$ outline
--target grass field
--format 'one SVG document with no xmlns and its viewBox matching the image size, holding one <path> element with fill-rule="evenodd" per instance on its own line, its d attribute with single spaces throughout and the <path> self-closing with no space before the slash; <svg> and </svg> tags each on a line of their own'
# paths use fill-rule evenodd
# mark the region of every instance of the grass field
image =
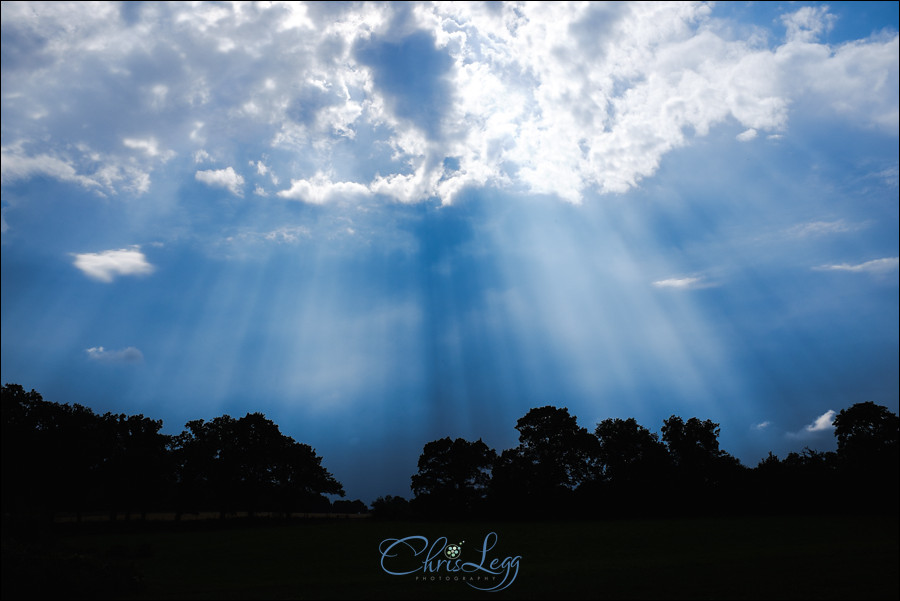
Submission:
<svg viewBox="0 0 900 601">
<path fill-rule="evenodd" d="M 830 516 L 513 523 L 461 523 L 431 524 L 349 520 L 237 523 L 227 525 L 131 525 L 127 531 L 89 526 L 57 535 L 45 561 L 34 561 L 35 550 L 12 549 L 4 542 L 4 597 L 59 595 L 88 598 L 180 599 L 347 598 L 405 599 L 456 598 L 522 598 L 811 599 L 898 599 L 898 518 Z M 381 569 L 379 545 L 383 539 L 420 535 L 433 540 L 443 535 L 451 542 L 463 542 L 461 560 L 479 562 L 481 543 L 489 532 L 497 532 L 498 541 L 487 557 L 521 556 L 517 577 L 506 590 L 494 593 L 475 590 L 459 580 L 416 580 L 417 575 L 391 576 Z"/>
</svg>

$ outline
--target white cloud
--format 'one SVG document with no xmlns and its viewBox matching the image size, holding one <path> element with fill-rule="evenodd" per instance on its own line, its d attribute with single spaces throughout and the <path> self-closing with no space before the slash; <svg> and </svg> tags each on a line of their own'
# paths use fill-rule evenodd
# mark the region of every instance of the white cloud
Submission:
<svg viewBox="0 0 900 601">
<path fill-rule="evenodd" d="M 146 275 L 154 272 L 154 267 L 146 259 L 145 255 L 140 251 L 138 245 L 128 249 L 109 250 L 98 253 L 90 253 L 72 254 L 75 258 L 74 265 L 90 278 L 107 283 L 112 282 L 116 276 L 139 275 Z"/>
<path fill-rule="evenodd" d="M 801 102 L 859 125 L 898 130 L 898 36 L 887 34 L 836 46 L 819 41 L 834 21 L 826 6 L 803 7 L 784 17 L 786 39 L 767 47 L 758 35 L 739 39 L 707 3 L 521 3 L 488 7 L 475 3 L 415 3 L 408 11 L 387 3 L 341 5 L 264 3 L 202 4 L 145 4 L 127 16 L 114 4 L 100 3 L 89 11 L 77 2 L 4 3 L 4 42 L 4 76 L 3 183 L 44 175 L 109 194 L 147 191 L 152 171 L 175 157 L 202 163 L 211 157 L 241 165 L 234 149 L 245 143 L 270 145 L 253 164 L 257 175 L 293 183 L 283 195 L 317 203 L 347 192 L 343 184 L 408 203 L 437 197 L 447 204 L 466 186 L 508 186 L 577 203 L 588 192 L 622 193 L 654 174 L 667 153 L 690 144 L 721 124 L 739 124 L 741 142 L 760 136 L 776 139 L 787 129 L 793 108 Z M 355 51 L 365 42 L 398 44 L 412 32 L 426 32 L 450 67 L 442 76 L 451 91 L 435 107 L 433 132 L 405 117 L 371 67 L 361 64 Z M 195 172 L 197 180 L 243 195 L 244 178 L 230 168 Z M 444 158 L 457 157 L 460 168 L 446 173 Z M 333 172 L 338 163 L 343 169 L 324 183 L 317 174 Z"/>
<path fill-rule="evenodd" d="M 268 173 L 268 168 L 263 161 L 257 161 L 255 162 L 251 160 L 249 163 L 251 166 L 255 166 L 258 174 L 263 176 Z"/>
<path fill-rule="evenodd" d="M 132 346 L 119 350 L 108 350 L 101 346 L 86 349 L 85 351 L 90 359 L 95 361 L 107 363 L 142 363 L 144 358 L 140 350 Z"/>
<path fill-rule="evenodd" d="M 332 182 L 329 176 L 320 172 L 310 179 L 292 179 L 290 188 L 277 193 L 279 197 L 300 201 L 312 204 L 324 204 L 336 198 L 346 198 L 360 195 L 365 196 L 370 194 L 369 188 L 364 185 L 353 182 Z"/>
<path fill-rule="evenodd" d="M 67 156 L 56 156 L 45 153 L 30 155 L 23 149 L 21 142 L 8 147 L 4 146 L 0 155 L 0 181 L 5 184 L 40 176 L 48 177 L 61 181 L 75 184 L 104 196 L 118 191 L 142 194 L 148 190 L 150 185 L 149 173 L 115 157 L 102 155 L 83 145 L 77 150 L 83 154 L 78 157 L 84 164 L 80 165 Z"/>
<path fill-rule="evenodd" d="M 212 187 L 218 187 L 227 189 L 233 194 L 237 196 L 243 196 L 243 192 L 244 178 L 235 172 L 231 166 L 224 169 L 196 171 L 195 176 L 196 180 L 206 184 Z"/>
<path fill-rule="evenodd" d="M 771 425 L 771 421 L 763 421 L 752 426 L 753 429 L 758 430 L 762 430 L 767 428 Z"/>
<path fill-rule="evenodd" d="M 897 188 L 900 183 L 900 168 L 895 166 L 881 171 L 874 175 L 887 185 L 893 188 Z"/>
<path fill-rule="evenodd" d="M 809 432 L 818 432 L 833 429 L 833 423 L 836 412 L 833 410 L 829 410 L 814 420 L 815 421 L 804 428 Z"/>
<path fill-rule="evenodd" d="M 701 277 L 685 277 L 681 278 L 671 278 L 655 281 L 653 282 L 653 286 L 660 288 L 689 289 L 696 289 L 713 287 L 716 285 L 706 281 Z"/>
<path fill-rule="evenodd" d="M 834 15 L 828 14 L 828 6 L 805 6 L 793 13 L 783 15 L 781 19 L 787 29 L 787 38 L 794 42 L 813 42 L 823 33 L 831 30 L 836 19 Z"/>
<path fill-rule="evenodd" d="M 869 261 L 859 264 L 846 264 L 848 263 L 824 265 L 814 268 L 815 270 L 826 271 L 836 271 L 859 272 L 875 274 L 882 274 L 897 270 L 900 265 L 900 258 L 896 257 L 888 257 Z"/>
<path fill-rule="evenodd" d="M 791 438 L 808 438 L 817 435 L 822 432 L 830 432 L 834 428 L 833 424 L 836 413 L 834 410 L 829 410 L 819 416 L 811 423 L 805 426 L 797 432 L 790 432 L 786 435 Z"/>
<path fill-rule="evenodd" d="M 66 160 L 46 154 L 42 154 L 35 156 L 26 156 L 20 148 L 11 148 L 3 147 L 0 157 L 0 173 L 3 183 L 8 183 L 19 180 L 28 179 L 35 176 L 44 176 L 67 182 L 76 183 L 87 188 L 97 188 L 97 183 L 88 177 L 78 174 L 74 166 Z"/>
<path fill-rule="evenodd" d="M 787 230 L 788 235 L 795 237 L 806 237 L 849 232 L 858 231 L 864 228 L 868 224 L 852 223 L 847 223 L 844 219 L 832 221 L 812 221 L 805 223 L 799 224 Z"/>
<path fill-rule="evenodd" d="M 757 129 L 749 128 L 736 136 L 736 139 L 743 142 L 754 140 L 758 135 Z"/>
<path fill-rule="evenodd" d="M 125 138 L 122 143 L 127 147 L 133 149 L 141 150 L 151 157 L 160 157 L 163 162 L 168 161 L 176 154 L 172 151 L 164 151 L 159 149 L 157 141 L 153 138 L 141 139 L 129 138 Z"/>
</svg>

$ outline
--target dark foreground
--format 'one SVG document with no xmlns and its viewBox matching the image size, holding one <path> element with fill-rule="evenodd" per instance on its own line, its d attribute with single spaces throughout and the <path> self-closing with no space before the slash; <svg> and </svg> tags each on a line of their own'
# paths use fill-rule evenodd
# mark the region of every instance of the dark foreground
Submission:
<svg viewBox="0 0 900 601">
<path fill-rule="evenodd" d="M 3 534 L 3 598 L 257 599 L 352 598 L 516 598 L 805 599 L 898 599 L 898 517 L 814 516 L 648 520 L 429 524 L 362 520 L 187 524 L 71 525 L 28 542 Z M 431 543 L 443 536 L 451 543 L 462 542 L 460 562 L 481 562 L 485 537 L 497 533 L 484 565 L 520 556 L 514 580 L 502 592 L 479 592 L 460 579 L 466 572 L 446 572 L 446 561 L 437 573 L 391 576 L 382 569 L 379 545 L 383 540 L 423 535 Z M 397 556 L 386 563 L 396 571 L 421 568 L 424 556 L 413 557 L 411 547 L 399 546 Z M 477 586 L 491 587 L 502 579 L 474 581 Z"/>
</svg>

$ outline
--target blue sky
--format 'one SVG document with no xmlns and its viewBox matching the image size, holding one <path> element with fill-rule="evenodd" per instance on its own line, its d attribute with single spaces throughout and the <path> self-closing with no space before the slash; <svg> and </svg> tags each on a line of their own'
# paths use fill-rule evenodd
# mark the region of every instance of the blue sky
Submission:
<svg viewBox="0 0 900 601">
<path fill-rule="evenodd" d="M 898 409 L 898 2 L 780 3 L 287 4 L 2 3 L 2 380 L 38 390 L 49 400 L 159 418 L 175 434 L 187 420 L 262 411 L 292 437 L 312 445 L 352 498 L 409 493 L 409 480 L 424 443 L 445 436 L 483 439 L 498 451 L 516 445 L 515 421 L 535 405 L 567 406 L 588 429 L 606 417 L 633 417 L 655 432 L 670 414 L 719 421 L 722 446 L 752 467 L 766 452 L 834 448 L 829 413 L 867 400 Z"/>
</svg>

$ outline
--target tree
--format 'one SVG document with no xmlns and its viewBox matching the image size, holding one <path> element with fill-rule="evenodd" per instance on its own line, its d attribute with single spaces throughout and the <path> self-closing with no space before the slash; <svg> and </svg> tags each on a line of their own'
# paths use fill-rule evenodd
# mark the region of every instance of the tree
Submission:
<svg viewBox="0 0 900 601">
<path fill-rule="evenodd" d="M 373 516 L 379 519 L 405 519 L 409 517 L 411 513 L 409 502 L 404 497 L 387 495 L 387 496 L 377 498 L 371 503 Z"/>
<path fill-rule="evenodd" d="M 719 448 L 719 423 L 692 417 L 686 422 L 674 415 L 664 421 L 661 432 L 674 468 L 672 484 L 673 497 L 671 503 L 676 509 L 680 502 L 682 511 L 709 513 L 725 511 L 729 504 L 745 503 L 747 492 L 746 468 L 735 458 Z"/>
<path fill-rule="evenodd" d="M 605 482 L 619 489 L 643 489 L 654 484 L 660 484 L 665 477 L 669 464 L 665 447 L 659 440 L 658 436 L 637 423 L 634 418 L 622 419 L 605 419 L 596 426 L 595 435 L 599 441 L 598 450 L 598 457 Z"/>
<path fill-rule="evenodd" d="M 834 431 L 838 445 L 837 453 L 841 469 L 842 480 L 839 491 L 844 494 L 843 505 L 863 511 L 895 512 L 900 499 L 900 457 L 898 451 L 898 416 L 884 407 L 870 401 L 855 404 L 839 413 L 834 420 Z"/>
<path fill-rule="evenodd" d="M 7 384 L 2 388 L 3 500 L 4 511 L 17 512 L 51 512 L 63 510 L 79 513 L 89 505 L 99 505 L 103 496 L 99 483 L 100 471 L 108 451 L 102 432 L 102 419 L 87 408 L 77 404 L 71 406 L 46 401 L 34 390 L 27 392 L 18 384 Z"/>
<path fill-rule="evenodd" d="M 541 487 L 548 490 L 555 489 L 573 490 L 583 483 L 593 479 L 596 473 L 596 465 L 598 448 L 597 439 L 588 432 L 585 428 L 578 426 L 576 417 L 569 415 L 567 407 L 561 409 L 551 406 L 531 409 L 523 418 L 518 420 L 516 428 L 520 433 L 519 439 L 523 457 L 530 463 L 534 471 L 534 477 Z"/>
<path fill-rule="evenodd" d="M 844 458 L 854 464 L 879 463 L 888 458 L 896 459 L 898 452 L 898 430 L 900 426 L 897 415 L 890 412 L 887 408 L 870 401 L 856 404 L 847 409 L 841 410 L 834 420 L 834 433 L 837 439 L 838 453 Z"/>
<path fill-rule="evenodd" d="M 249 413 L 239 420 L 225 415 L 207 422 L 196 420 L 187 423 L 185 431 L 177 438 L 176 450 L 182 503 L 197 506 L 217 505 L 221 512 L 242 508 L 252 512 L 264 509 L 290 511 L 320 510 L 329 503 L 322 494 L 345 495 L 342 486 L 321 464 L 321 459 L 309 445 L 299 443 L 281 433 L 277 425 L 260 413 Z"/>
<path fill-rule="evenodd" d="M 107 413 L 99 418 L 99 435 L 102 439 L 102 458 L 98 476 L 102 486 L 104 499 L 113 518 L 119 510 L 126 510 L 126 518 L 130 512 L 136 510 L 144 517 L 151 508 L 162 505 L 172 481 L 172 468 L 168 450 L 170 438 L 160 433 L 163 424 L 162 420 L 153 420 L 144 416 Z"/>
<path fill-rule="evenodd" d="M 532 409 L 516 422 L 520 444 L 515 448 L 504 451 L 499 457 L 493 472 L 492 496 L 498 511 L 509 512 L 557 511 L 573 500 L 573 491 L 596 478 L 598 442 L 585 428 L 578 426 L 576 417 L 570 415 L 567 408 L 546 406 Z"/>
<path fill-rule="evenodd" d="M 715 423 L 710 420 L 702 421 L 695 417 L 690 418 L 686 423 L 680 417 L 673 415 L 665 421 L 661 429 L 663 440 L 666 444 L 672 460 L 679 469 L 686 472 L 699 474 L 707 470 L 720 455 L 718 436 L 720 432 L 719 424 Z"/>
<path fill-rule="evenodd" d="M 472 513 L 480 507 L 491 479 L 491 471 L 497 456 L 495 451 L 487 446 L 481 439 L 473 443 L 461 438 L 454 439 L 445 438 L 427 443 L 418 461 L 419 472 L 411 477 L 411 487 L 415 495 L 415 503 L 426 513 L 432 514 L 461 515 Z"/>
<path fill-rule="evenodd" d="M 361 514 L 369 512 L 366 504 L 358 499 L 352 501 L 346 500 L 337 500 L 332 503 L 332 511 L 336 513 L 351 514 Z"/>
</svg>

